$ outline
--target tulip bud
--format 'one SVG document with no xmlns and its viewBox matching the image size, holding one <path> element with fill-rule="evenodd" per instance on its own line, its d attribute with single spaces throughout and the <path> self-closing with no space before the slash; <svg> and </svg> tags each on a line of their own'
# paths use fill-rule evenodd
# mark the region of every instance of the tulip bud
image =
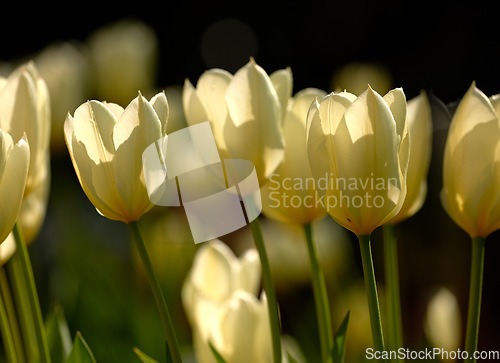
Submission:
<svg viewBox="0 0 500 363">
<path fill-rule="evenodd" d="M 454 115 L 449 129 L 445 148 L 443 170 L 443 188 L 441 192 L 441 200 L 444 208 L 451 218 L 472 237 L 481 237 L 485 238 L 500 227 L 500 99 L 497 95 L 488 99 L 473 83 L 461 101 Z"/>
<path fill-rule="evenodd" d="M 410 145 L 410 153 L 406 180 L 407 186 L 407 194 L 400 212 L 389 222 L 395 224 L 414 215 L 423 206 L 427 192 L 427 174 L 431 160 L 432 142 L 432 122 L 430 105 L 426 94 L 423 90 L 420 95 L 407 102 L 407 120 L 411 142 Z"/>
<path fill-rule="evenodd" d="M 400 210 L 406 194 L 406 176 L 409 153 L 409 140 L 406 122 L 406 100 L 402 89 L 394 89 L 382 97 L 369 87 L 366 91 L 358 97 L 346 92 L 331 94 L 320 100 L 318 99 L 312 104 L 307 116 L 307 147 L 311 170 L 317 182 L 317 188 L 324 193 L 324 203 L 329 214 L 341 225 L 358 235 L 369 235 L 376 228 L 393 218 Z"/>
<path fill-rule="evenodd" d="M 283 159 L 284 145 L 282 126 L 283 117 L 292 89 L 292 76 L 289 69 L 278 71 L 269 76 L 252 58 L 246 65 L 236 72 L 234 76 L 227 72 L 219 69 L 212 69 L 205 72 L 198 81 L 196 89 L 187 79 L 184 86 L 183 95 L 183 105 L 188 126 L 207 121 L 210 121 L 219 150 L 224 158 L 236 158 L 247 159 L 255 165 L 260 184 L 263 185 L 267 179 L 276 169 Z"/>
<path fill-rule="evenodd" d="M 209 346 L 209 341 L 228 363 L 239 362 L 272 362 L 271 337 L 266 299 L 264 293 L 259 300 L 255 294 L 258 288 L 260 280 L 260 265 L 258 255 L 255 250 L 248 250 L 241 258 L 236 258 L 230 249 L 225 244 L 218 240 L 214 240 L 202 246 L 197 253 L 191 270 L 184 284 L 182 294 L 183 304 L 192 327 L 195 352 L 199 362 L 214 362 L 213 354 Z"/>
<path fill-rule="evenodd" d="M 0 241 L 4 241 L 12 230 L 18 218 L 25 189 L 29 167 L 30 155 L 30 148 L 25 138 L 21 138 L 15 145 L 12 138 L 7 132 L 0 130 L 0 207 Z"/>
<path fill-rule="evenodd" d="M 44 80 L 39 75 L 34 63 L 30 62 L 19 67 L 5 79 L 0 80 L 0 127 L 11 134 L 14 141 L 19 140 L 25 136 L 30 145 L 30 165 L 24 195 L 24 199 L 19 217 L 20 223 L 26 243 L 30 243 L 37 235 L 44 219 L 47 206 L 50 184 L 50 152 L 49 147 L 51 123 L 50 103 L 48 90 Z"/>
<path fill-rule="evenodd" d="M 39 169 L 46 167 L 46 155 L 48 151 L 50 132 L 50 104 L 48 91 L 44 80 L 39 77 L 34 63 L 30 62 L 18 68 L 5 79 L 0 79 L 0 128 L 11 135 L 14 141 L 19 141 L 25 134 L 30 146 L 30 166 L 24 198 L 28 197 L 38 181 Z"/>
<path fill-rule="evenodd" d="M 320 196 L 316 190 L 316 186 L 309 165 L 309 161 L 307 157 L 306 138 L 306 119 L 308 110 L 315 97 L 324 97 L 326 92 L 315 89 L 305 89 L 294 96 L 290 101 L 284 119 L 283 129 L 285 144 L 284 161 L 270 177 L 269 182 L 262 187 L 261 193 L 263 201 L 263 212 L 267 217 L 286 222 L 301 225 L 309 223 L 325 215 L 326 210 L 318 200 Z"/>
<path fill-rule="evenodd" d="M 110 219 L 128 222 L 136 221 L 153 206 L 149 199 L 144 180 L 142 164 L 142 154 L 147 147 L 165 135 L 168 116 L 168 103 L 164 93 L 159 93 L 148 102 L 140 93 L 125 109 L 116 104 L 90 101 L 81 105 L 75 112 L 74 117 L 68 114 L 65 123 L 65 140 L 77 175 L 84 191 L 99 213 Z"/>
</svg>

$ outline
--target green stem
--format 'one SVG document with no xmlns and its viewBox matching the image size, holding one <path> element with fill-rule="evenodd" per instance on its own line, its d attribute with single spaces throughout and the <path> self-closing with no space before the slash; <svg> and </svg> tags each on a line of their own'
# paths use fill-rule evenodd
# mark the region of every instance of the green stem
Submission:
<svg viewBox="0 0 500 363">
<path fill-rule="evenodd" d="M 389 350 L 397 351 L 398 349 L 403 347 L 403 336 L 401 310 L 399 282 L 398 254 L 397 249 L 397 242 L 395 234 L 395 226 L 387 223 L 383 228 L 384 253 L 385 271 L 386 297 L 386 310 L 387 324 L 386 328 L 387 346 Z M 396 361 L 400 361 L 398 358 Z"/>
<path fill-rule="evenodd" d="M 8 273 L 13 295 L 21 332 L 22 339 L 24 344 L 24 351 L 28 362 L 36 361 L 38 356 L 38 346 L 31 309 L 29 302 L 27 284 L 24 277 L 20 254 L 15 253 L 8 262 L 7 265 Z"/>
<path fill-rule="evenodd" d="M 13 342 L 17 358 L 17 361 L 23 362 L 27 359 L 24 358 L 24 349 L 21 337 L 17 316 L 8 279 L 6 274 L 5 265 L 0 268 L 0 291 L 1 297 L 3 301 L 9 324 Z"/>
<path fill-rule="evenodd" d="M 0 330 L 2 338 L 4 350 L 5 350 L 6 356 L 8 362 L 18 362 L 17 357 L 16 350 L 14 344 L 13 336 L 9 322 L 9 319 L 5 307 L 3 296 L 0 299 Z"/>
<path fill-rule="evenodd" d="M 305 224 L 303 228 L 305 233 L 311 270 L 312 278 L 312 285 L 316 309 L 321 347 L 322 361 L 327 362 L 333 346 L 333 337 L 331 317 L 328 295 L 324 276 L 322 272 L 313 238 L 312 228 L 311 224 Z"/>
<path fill-rule="evenodd" d="M 262 267 L 262 273 L 264 289 L 266 294 L 269 314 L 273 352 L 273 363 L 281 363 L 281 352 L 280 325 L 277 301 L 268 258 L 264 243 L 263 237 L 260 225 L 259 219 L 255 218 L 250 224 L 256 248 L 259 254 Z"/>
<path fill-rule="evenodd" d="M 129 225 L 134 240 L 148 279 L 153 293 L 154 297 L 160 316 L 166 336 L 166 339 L 173 362 L 178 363 L 182 362 L 181 355 L 176 335 L 167 305 L 147 251 L 147 249 L 141 235 L 137 222 L 130 222 Z"/>
<path fill-rule="evenodd" d="M 16 223 L 14 227 L 13 232 L 16 244 L 16 254 L 19 254 L 20 258 L 19 260 L 27 287 L 27 294 L 33 320 L 35 333 L 37 339 L 39 351 L 39 358 L 41 363 L 46 363 L 50 362 L 50 355 L 45 332 L 37 291 L 30 259 L 29 256 L 19 223 Z"/>
<path fill-rule="evenodd" d="M 477 350 L 479 329 L 482 288 L 484 261 L 485 239 L 481 237 L 472 238 L 472 255 L 470 281 L 469 300 L 465 348 L 468 353 L 468 358 L 464 362 L 476 362 L 473 358 L 473 353 Z"/>
<path fill-rule="evenodd" d="M 367 295 L 368 305 L 370 317 L 372 336 L 374 347 L 375 350 L 381 352 L 385 350 L 385 346 L 384 341 L 380 313 L 379 303 L 376 283 L 373 265 L 371 249 L 370 236 L 368 235 L 363 235 L 358 237 L 360 247 L 363 269 L 365 286 Z"/>
</svg>

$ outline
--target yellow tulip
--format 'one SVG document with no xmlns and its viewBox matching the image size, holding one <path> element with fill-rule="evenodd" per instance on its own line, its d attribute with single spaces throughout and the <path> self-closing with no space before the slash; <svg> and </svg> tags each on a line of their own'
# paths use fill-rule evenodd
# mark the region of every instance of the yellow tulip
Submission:
<svg viewBox="0 0 500 363">
<path fill-rule="evenodd" d="M 185 81 L 183 92 L 183 104 L 187 122 L 190 126 L 201 122 L 210 121 L 219 150 L 224 158 L 238 158 L 250 160 L 255 166 L 260 185 L 264 184 L 267 179 L 276 169 L 282 161 L 284 153 L 284 144 L 282 126 L 283 116 L 292 91 L 292 77 L 290 69 L 279 70 L 269 76 L 252 58 L 248 63 L 233 75 L 221 69 L 211 69 L 202 74 L 195 88 L 189 80 Z"/>
<path fill-rule="evenodd" d="M 296 94 L 290 101 L 284 119 L 283 129 L 285 144 L 284 161 L 269 178 L 269 183 L 265 184 L 261 189 L 263 212 L 266 216 L 281 221 L 301 225 L 309 223 L 325 215 L 327 210 L 317 201 L 320 197 L 316 189 L 313 177 L 310 170 L 305 138 L 307 113 L 311 104 L 316 97 L 325 97 L 326 92 L 315 89 L 306 89 Z"/>
<path fill-rule="evenodd" d="M 50 134 L 50 105 L 48 89 L 43 79 L 38 76 L 38 72 L 34 63 L 30 62 L 19 67 L 6 78 L 0 78 L 0 128 L 11 135 L 14 141 L 21 140 L 25 134 L 30 146 L 30 165 L 24 198 L 26 199 L 40 181 L 40 168 L 47 168 L 46 158 L 48 153 Z"/>
<path fill-rule="evenodd" d="M 452 219 L 473 238 L 478 237 L 485 238 L 500 227 L 500 98 L 496 95 L 489 99 L 473 83 L 461 101 L 453 117 L 448 133 L 444 154 L 443 177 L 443 188 L 441 192 L 441 200 L 444 208 Z"/>
<path fill-rule="evenodd" d="M 30 146 L 30 164 L 24 197 L 19 219 L 26 243 L 30 243 L 37 235 L 44 219 L 47 206 L 50 184 L 50 152 L 49 148 L 51 123 L 50 100 L 48 89 L 44 80 L 39 76 L 37 68 L 33 62 L 29 62 L 16 69 L 6 78 L 0 79 L 0 127 L 11 134 L 14 141 L 20 140 L 25 134 Z"/>
<path fill-rule="evenodd" d="M 257 252 L 253 249 L 246 251 L 239 259 L 235 256 L 228 246 L 218 240 L 212 240 L 201 247 L 196 254 L 192 267 L 184 284 L 182 296 L 184 306 L 193 331 L 193 344 L 198 361 L 204 363 L 215 362 L 213 354 L 208 344 L 210 342 L 228 363 L 245 362 L 272 362 L 271 336 L 265 295 L 262 293 L 260 300 L 256 295 L 259 286 L 261 269 Z"/>
<path fill-rule="evenodd" d="M 400 210 L 406 194 L 406 176 L 409 153 L 409 140 L 406 122 L 406 99 L 402 89 L 394 89 L 382 97 L 369 87 L 358 97 L 346 92 L 330 94 L 324 98 L 315 100 L 308 113 L 307 122 L 307 146 L 311 170 L 316 180 L 317 188 L 324 192 L 324 203 L 329 214 L 341 225 L 358 235 L 370 235 L 373 230 L 393 218 Z"/>
<path fill-rule="evenodd" d="M 0 241 L 4 241 L 12 230 L 18 218 L 24 194 L 28 173 L 30 158 L 30 148 L 25 138 L 21 138 L 15 145 L 12 138 L 7 132 L 0 130 Z"/>
<path fill-rule="evenodd" d="M 88 198 L 100 213 L 109 219 L 118 220 L 128 223 L 137 220 L 153 206 L 149 199 L 144 180 L 142 164 L 142 154 L 146 147 L 155 142 L 166 134 L 166 127 L 168 116 L 168 102 L 164 93 L 158 93 L 149 102 L 140 94 L 124 109 L 117 104 L 89 101 L 81 105 L 74 113 L 74 117 L 68 114 L 64 127 L 66 143 L 77 175 L 81 185 Z"/>
<path fill-rule="evenodd" d="M 404 202 L 400 211 L 389 223 L 396 224 L 414 215 L 423 206 L 427 192 L 427 174 L 430 165 L 432 148 L 432 121 L 430 104 L 426 94 L 423 90 L 420 95 L 407 102 L 407 121 L 411 140 L 410 147 L 410 154 L 406 179 L 407 185 L 407 193 Z"/>
</svg>

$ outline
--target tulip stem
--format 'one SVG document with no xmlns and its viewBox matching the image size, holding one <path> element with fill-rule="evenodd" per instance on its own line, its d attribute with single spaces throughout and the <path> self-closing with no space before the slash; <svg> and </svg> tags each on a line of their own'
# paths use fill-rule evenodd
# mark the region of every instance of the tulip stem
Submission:
<svg viewBox="0 0 500 363">
<path fill-rule="evenodd" d="M 26 360 L 24 357 L 24 350 L 17 318 L 16 310 L 14 304 L 10 287 L 6 271 L 3 265 L 0 269 L 0 293 L 3 304 L 5 308 L 6 315 L 8 319 L 8 324 L 9 324 L 15 351 L 17 357 L 17 361 L 22 362 Z"/>
<path fill-rule="evenodd" d="M 358 237 L 360 247 L 363 270 L 364 278 L 369 310 L 373 343 L 375 350 L 381 352 L 385 350 L 379 303 L 377 289 L 372 257 L 370 237 L 369 235 L 362 235 Z"/>
<path fill-rule="evenodd" d="M 467 363 L 476 361 L 473 357 L 474 352 L 477 350 L 479 329 L 481 300 L 484 264 L 485 239 L 481 237 L 472 238 L 472 255 L 470 281 L 469 300 L 465 348 L 468 353 L 468 358 L 464 361 Z"/>
<path fill-rule="evenodd" d="M 281 340 L 280 325 L 278 307 L 275 291 L 268 258 L 260 225 L 260 221 L 256 217 L 250 224 L 256 248 L 259 254 L 262 267 L 262 273 L 264 289 L 266 294 L 270 323 L 273 352 L 273 363 L 281 363 Z"/>
<path fill-rule="evenodd" d="M 387 345 L 389 350 L 396 351 L 403 346 L 403 335 L 401 309 L 399 282 L 398 256 L 397 247 L 397 242 L 395 234 L 395 226 L 391 224 L 387 224 L 383 226 L 383 239 L 384 251 L 385 273 L 386 295 L 386 313 Z"/>
<path fill-rule="evenodd" d="M 17 357 L 13 336 L 9 321 L 10 321 L 7 314 L 6 308 L 4 302 L 3 296 L 0 297 L 0 330 L 2 338 L 3 346 L 6 354 L 7 362 L 18 362 Z"/>
<path fill-rule="evenodd" d="M 21 256 L 16 252 L 7 263 L 8 272 L 8 276 L 11 286 L 16 309 L 19 321 L 20 331 L 22 338 L 26 360 L 30 362 L 36 360 L 38 355 L 38 346 L 31 309 L 29 301 L 27 284 L 24 278 L 23 271 L 21 264 Z"/>
<path fill-rule="evenodd" d="M 159 283 L 155 273 L 146 247 L 141 235 L 137 222 L 130 222 L 129 225 L 134 240 L 148 279 L 150 284 L 161 319 L 166 336 L 166 339 L 173 362 L 178 363 L 182 362 L 182 360 L 177 338 L 166 302 Z"/>
<path fill-rule="evenodd" d="M 28 299 L 31 309 L 32 318 L 33 318 L 35 334 L 37 339 L 39 351 L 39 359 L 41 363 L 47 363 L 51 361 L 42 316 L 41 310 L 36 287 L 34 276 L 30 259 L 27 248 L 22 233 L 19 222 L 14 225 L 13 233 L 16 245 L 16 250 L 15 254 L 19 256 L 20 263 L 26 284 Z"/>
<path fill-rule="evenodd" d="M 312 228 L 311 224 L 305 224 L 303 228 L 305 233 L 311 270 L 312 278 L 312 285 L 316 309 L 321 348 L 322 360 L 323 362 L 327 362 L 333 346 L 333 338 L 331 317 L 329 301 L 325 280 L 319 262 L 318 256 L 314 242 Z"/>
</svg>

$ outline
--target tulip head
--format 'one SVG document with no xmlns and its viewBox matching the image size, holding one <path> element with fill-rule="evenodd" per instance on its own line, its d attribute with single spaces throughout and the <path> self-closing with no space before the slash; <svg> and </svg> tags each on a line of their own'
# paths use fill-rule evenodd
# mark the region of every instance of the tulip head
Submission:
<svg viewBox="0 0 500 363">
<path fill-rule="evenodd" d="M 30 148 L 25 138 L 21 138 L 15 145 L 12 138 L 7 132 L 0 130 L 0 242 L 5 240 L 13 228 L 18 218 L 20 211 L 28 175 L 30 156 Z"/>
<path fill-rule="evenodd" d="M 473 83 L 461 101 L 452 119 L 449 130 L 445 147 L 443 169 L 443 188 L 441 192 L 442 205 L 451 218 L 472 237 L 486 237 L 500 227 L 500 99 L 497 95 L 489 98 L 482 93 Z"/>
<path fill-rule="evenodd" d="M 406 122 L 406 99 L 402 89 L 394 89 L 382 97 L 369 87 L 358 97 L 346 92 L 331 94 L 322 99 L 316 99 L 309 110 L 307 120 L 307 147 L 311 170 L 317 182 L 317 189 L 324 191 L 324 203 L 329 214 L 341 225 L 358 235 L 369 235 L 374 229 L 392 219 L 400 210 L 406 194 L 406 177 L 409 154 L 409 139 Z"/>
<path fill-rule="evenodd" d="M 299 92 L 290 100 L 284 119 L 283 127 L 285 147 L 284 161 L 269 178 L 269 182 L 262 187 L 261 192 L 263 203 L 263 213 L 268 217 L 285 222 L 301 225 L 309 223 L 325 215 L 326 211 L 322 204 L 317 202 L 320 196 L 313 181 L 313 176 L 310 170 L 306 144 L 306 117 L 310 106 L 316 97 L 322 98 L 327 94 L 323 91 L 314 89 L 306 89 Z"/>
<path fill-rule="evenodd" d="M 140 93 L 125 109 L 116 104 L 91 101 L 84 103 L 75 111 L 74 116 L 68 115 L 65 122 L 65 139 L 77 176 L 86 195 L 99 212 L 107 218 L 127 222 L 136 221 L 153 206 L 149 199 L 145 185 L 142 164 L 142 152 L 150 145 L 165 135 L 168 116 L 168 102 L 164 93 L 159 93 L 148 102 Z"/>
<path fill-rule="evenodd" d="M 411 140 L 410 147 L 410 153 L 406 180 L 407 186 L 407 192 L 406 197 L 400 211 L 390 222 L 394 224 L 398 223 L 414 215 L 423 206 L 427 192 L 427 174 L 431 160 L 432 144 L 432 121 L 430 104 L 426 94 L 423 90 L 420 95 L 407 102 L 407 121 Z"/>
<path fill-rule="evenodd" d="M 283 159 L 284 147 L 282 124 L 283 116 L 292 91 L 292 75 L 289 69 L 277 71 L 270 76 L 252 60 L 233 75 L 223 70 L 217 69 L 211 69 L 202 74 L 195 88 L 187 79 L 185 83 L 183 93 L 183 105 L 188 126 L 207 121 L 210 121 L 218 147 L 224 158 L 239 158 L 249 160 L 255 165 L 260 184 L 263 185 L 267 179 L 276 169 Z"/>
<path fill-rule="evenodd" d="M 196 254 L 193 265 L 183 286 L 182 297 L 184 307 L 193 330 L 194 347 L 199 362 L 213 362 L 213 355 L 208 345 L 209 341 L 228 363 L 245 361 L 252 362 L 265 362 L 270 361 L 272 356 L 270 332 L 266 301 L 263 294 L 259 300 L 255 295 L 258 290 L 260 279 L 260 263 L 257 252 L 253 249 L 248 251 L 238 258 L 232 253 L 228 246 L 218 240 L 213 240 L 203 245 Z"/>
<path fill-rule="evenodd" d="M 50 131 L 50 103 L 48 89 L 43 79 L 38 76 L 38 72 L 34 63 L 30 62 L 19 67 L 6 78 L 0 80 L 0 128 L 11 135 L 12 139 L 16 142 L 26 136 L 30 146 L 30 165 L 24 198 L 28 197 L 41 181 L 39 177 L 43 172 L 39 169 L 47 167 L 46 159 L 49 147 Z"/>
</svg>

